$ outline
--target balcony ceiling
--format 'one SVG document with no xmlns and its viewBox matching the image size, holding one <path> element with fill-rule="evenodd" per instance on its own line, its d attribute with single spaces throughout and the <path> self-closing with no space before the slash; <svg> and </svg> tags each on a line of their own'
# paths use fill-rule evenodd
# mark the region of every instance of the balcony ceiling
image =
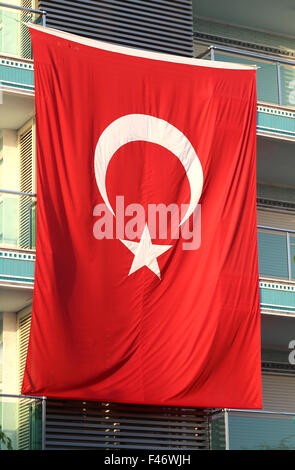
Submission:
<svg viewBox="0 0 295 470">
<path fill-rule="evenodd" d="M 0 286 L 0 312 L 17 312 L 24 308 L 28 306 L 32 303 L 33 295 L 33 286 L 28 286 L 22 285 L 14 286 L 5 281 L 1 281 Z"/>
<path fill-rule="evenodd" d="M 3 93 L 0 116 L 0 129 L 18 129 L 30 119 L 35 115 L 34 107 L 34 95 L 30 92 L 26 93 L 8 90 L 4 89 Z"/>
<path fill-rule="evenodd" d="M 242 0 L 221 0 L 193 0 L 194 17 L 203 17 L 225 23 L 238 25 L 252 29 L 278 34 L 291 36 L 295 37 L 295 4 L 294 0 L 250 0 L 246 1 Z"/>
<path fill-rule="evenodd" d="M 295 339 L 295 317 L 291 316 L 279 316 L 266 314 L 262 314 L 261 319 L 262 345 L 265 349 L 272 348 L 284 351 L 288 351 L 288 346 L 290 342 Z"/>
</svg>

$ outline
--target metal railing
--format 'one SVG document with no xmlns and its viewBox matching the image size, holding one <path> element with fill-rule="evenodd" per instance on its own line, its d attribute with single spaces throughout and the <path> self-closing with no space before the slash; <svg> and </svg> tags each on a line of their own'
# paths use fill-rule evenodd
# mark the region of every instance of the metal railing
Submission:
<svg viewBox="0 0 295 470">
<path fill-rule="evenodd" d="M 35 248 L 36 238 L 36 223 L 37 195 L 34 193 L 9 190 L 0 189 L 0 246 L 7 248 L 11 248 L 26 249 L 30 250 Z M 295 281 L 295 230 L 281 228 L 261 225 L 258 225 L 258 241 L 259 263 L 259 272 L 260 276 L 292 281 Z"/>
<path fill-rule="evenodd" d="M 241 450 L 282 449 L 295 450 L 295 412 L 235 409 L 225 409 L 207 411 L 210 423 L 211 445 L 211 450 Z M 0 429 L 0 450 L 8 449 L 13 450 L 46 450 L 47 397 L 11 394 L 0 394 L 0 418 L 2 425 Z M 65 414 L 62 421 L 66 420 Z"/>
<path fill-rule="evenodd" d="M 223 409 L 225 428 L 224 433 L 225 449 L 230 450 L 295 450 L 295 412 L 285 412 L 257 410 L 231 409 Z"/>
<path fill-rule="evenodd" d="M 9 4 L 1 2 L 0 3 L 0 7 L 9 8 L 15 10 L 32 13 L 39 14 L 42 16 L 42 25 L 45 26 L 46 26 L 46 16 L 47 12 L 43 10 L 40 10 L 28 8 L 16 5 Z"/>
<path fill-rule="evenodd" d="M 36 197 L 37 195 L 36 193 L 24 192 L 12 190 L 8 190 L 0 189 L 0 193 L 6 194 L 23 195 L 23 196 Z"/>
<path fill-rule="evenodd" d="M 216 45 L 211 45 L 206 51 L 198 56 L 200 58 L 228 62 L 232 62 L 253 65 L 257 65 L 257 95 L 259 101 L 276 104 L 282 106 L 295 106 L 295 62 L 279 57 L 274 57 L 244 50 L 239 50 Z"/>
<path fill-rule="evenodd" d="M 46 27 L 46 12 L 44 11 L 0 2 L 0 54 L 3 54 L 7 56 L 20 57 L 26 59 L 32 59 L 32 50 L 29 30 L 27 24 L 31 23 L 40 24 Z"/>
<path fill-rule="evenodd" d="M 24 395 L 8 394 L 0 394 L 0 450 L 44 450 L 45 448 L 46 403 L 46 397 L 40 397 Z"/>
</svg>

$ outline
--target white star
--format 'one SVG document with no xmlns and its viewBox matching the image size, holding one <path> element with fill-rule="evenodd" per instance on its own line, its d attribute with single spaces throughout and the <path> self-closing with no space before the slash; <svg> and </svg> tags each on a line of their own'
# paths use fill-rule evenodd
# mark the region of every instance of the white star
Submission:
<svg viewBox="0 0 295 470">
<path fill-rule="evenodd" d="M 146 266 L 153 272 L 161 279 L 161 275 L 159 266 L 157 261 L 157 257 L 158 257 L 172 247 L 172 245 L 160 245 L 152 244 L 149 230 L 147 224 L 146 224 L 144 228 L 140 242 L 135 242 L 127 240 L 121 240 L 122 243 L 134 254 L 134 258 L 128 275 L 130 275 L 136 271 L 144 266 Z"/>
</svg>

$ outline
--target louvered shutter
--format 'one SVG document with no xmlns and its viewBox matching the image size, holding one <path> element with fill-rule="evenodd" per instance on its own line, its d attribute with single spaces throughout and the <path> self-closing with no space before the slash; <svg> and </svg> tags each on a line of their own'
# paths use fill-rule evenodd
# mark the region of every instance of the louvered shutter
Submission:
<svg viewBox="0 0 295 470">
<path fill-rule="evenodd" d="M 292 213 L 281 212 L 277 210 L 272 211 L 270 210 L 265 210 L 257 209 L 257 221 L 258 225 L 287 229 L 291 230 L 295 230 L 295 217 L 294 212 Z"/>
<path fill-rule="evenodd" d="M 287 233 L 278 231 L 258 228 L 258 243 L 259 265 L 259 272 L 261 276 L 272 277 L 284 279 L 288 279 L 289 275 L 288 260 L 288 252 Z M 295 215 L 291 213 L 267 210 L 257 210 L 257 221 L 259 226 L 279 228 L 287 230 L 295 230 Z M 294 255 L 290 261 L 291 265 L 291 269 L 295 274 L 295 258 Z M 291 236 L 291 253 L 293 253 L 293 239 Z"/>
<path fill-rule="evenodd" d="M 17 321 L 18 339 L 18 382 L 19 394 L 21 389 L 26 359 L 28 344 L 30 331 L 31 319 L 31 313 L 27 313 L 27 314 L 20 316 Z"/>
<path fill-rule="evenodd" d="M 95 39 L 138 48 L 187 56 L 193 56 L 192 0 L 151 0 L 147 1 L 137 0 L 116 0 L 86 1 L 62 0 L 39 0 L 40 9 L 47 11 L 47 26 L 54 28 Z"/>
<path fill-rule="evenodd" d="M 76 449 L 127 449 L 168 450 L 209 449 L 209 427 L 207 415 L 202 410 L 118 404 L 57 400 L 47 400 L 46 419 L 46 449 L 61 449 L 65 450 Z"/>
<path fill-rule="evenodd" d="M 34 148 L 33 127 L 32 125 L 19 133 L 19 145 L 20 167 L 20 192 L 32 193 L 34 189 L 33 163 L 34 155 Z M 32 231 L 34 215 L 34 200 L 29 196 L 20 196 L 19 201 L 19 244 L 20 248 L 32 248 L 33 231 Z"/>
<path fill-rule="evenodd" d="M 268 373 L 264 373 L 262 376 L 263 404 L 263 409 L 270 411 L 287 412 L 291 412 L 295 413 L 295 375 L 283 375 L 282 373 L 272 374 Z"/>
<path fill-rule="evenodd" d="M 32 56 L 31 42 L 30 37 L 30 33 L 28 27 L 25 25 L 35 19 L 31 13 L 26 11 L 20 11 L 20 31 L 19 54 L 22 58 L 26 58 L 30 59 Z M 25 8 L 34 9 L 36 1 L 32 0 L 21 0 L 20 5 Z"/>
<path fill-rule="evenodd" d="M 20 315 L 17 321 L 18 339 L 18 385 L 19 393 L 21 393 L 22 382 L 26 360 L 27 351 L 30 331 L 31 319 L 31 312 L 24 315 Z M 18 449 L 23 450 L 30 450 L 30 422 L 31 418 L 29 402 L 30 402 L 30 399 L 20 399 L 18 402 Z"/>
</svg>

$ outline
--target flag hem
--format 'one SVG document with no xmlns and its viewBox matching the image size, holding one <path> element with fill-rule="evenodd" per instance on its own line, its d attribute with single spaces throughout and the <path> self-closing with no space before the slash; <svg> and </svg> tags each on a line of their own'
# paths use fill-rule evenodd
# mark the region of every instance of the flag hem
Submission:
<svg viewBox="0 0 295 470">
<path fill-rule="evenodd" d="M 151 51 L 143 50 L 136 48 L 118 45 L 84 37 L 74 34 L 46 27 L 33 24 L 27 24 L 28 27 L 32 29 L 68 40 L 79 44 L 116 53 L 149 59 L 182 64 L 187 65 L 199 66 L 212 68 L 236 70 L 257 70 L 257 65 L 246 65 L 242 64 L 193 58 Z"/>
</svg>

